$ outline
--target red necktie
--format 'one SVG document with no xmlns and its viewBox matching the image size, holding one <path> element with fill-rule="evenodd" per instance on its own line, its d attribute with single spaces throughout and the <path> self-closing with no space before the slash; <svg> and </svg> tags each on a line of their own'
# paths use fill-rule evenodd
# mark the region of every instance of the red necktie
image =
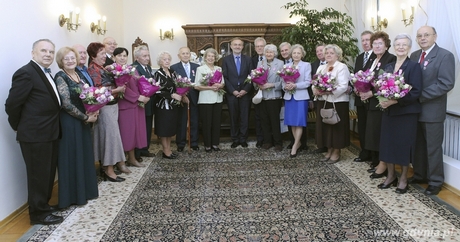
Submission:
<svg viewBox="0 0 460 242">
<path fill-rule="evenodd" d="M 423 63 L 426 55 L 426 53 L 427 52 L 423 51 L 421 56 L 420 61 L 419 63 Z"/>
</svg>

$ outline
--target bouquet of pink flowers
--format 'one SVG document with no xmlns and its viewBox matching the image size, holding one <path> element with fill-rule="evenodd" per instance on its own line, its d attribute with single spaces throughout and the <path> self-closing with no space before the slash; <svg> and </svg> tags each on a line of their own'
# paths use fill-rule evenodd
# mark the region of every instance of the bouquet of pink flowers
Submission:
<svg viewBox="0 0 460 242">
<path fill-rule="evenodd" d="M 222 72 L 218 70 L 216 70 L 216 71 L 205 74 L 203 74 L 203 77 L 201 81 L 201 84 L 205 86 L 212 86 L 215 84 L 221 84 L 222 80 Z M 226 93 L 225 90 L 221 89 L 219 89 L 218 93 L 222 95 Z"/>
<path fill-rule="evenodd" d="M 372 88 L 373 86 L 372 84 L 375 78 L 373 72 L 368 69 L 369 70 L 363 71 L 361 70 L 354 74 L 350 74 L 350 82 L 354 87 L 356 91 L 363 93 L 369 92 Z M 367 100 L 362 101 L 367 103 Z"/>
<path fill-rule="evenodd" d="M 157 82 L 152 78 L 148 78 L 148 79 L 142 75 L 142 76 L 139 77 L 138 82 L 138 89 L 140 94 L 147 97 L 151 97 L 154 94 L 160 89 L 159 82 Z M 142 107 L 143 107 L 146 105 L 142 102 L 138 102 L 138 105 Z"/>
<path fill-rule="evenodd" d="M 84 85 L 76 91 L 80 94 L 79 96 L 82 100 L 85 108 L 88 113 L 96 112 L 108 103 L 114 99 L 109 88 L 105 87 L 92 87 L 87 84 L 84 84 Z"/>
<path fill-rule="evenodd" d="M 297 66 L 290 66 L 284 65 L 282 69 L 278 71 L 277 70 L 277 75 L 278 75 L 282 78 L 285 83 L 295 83 L 295 82 L 300 76 L 299 70 L 298 70 Z M 290 90 L 289 92 L 290 94 L 294 94 L 295 92 L 295 90 Z"/>
<path fill-rule="evenodd" d="M 258 67 L 260 68 L 253 69 L 248 76 L 245 81 L 245 83 L 254 83 L 259 85 L 263 85 L 266 83 L 267 83 L 268 70 L 266 70 L 262 67 Z"/>
<path fill-rule="evenodd" d="M 176 88 L 176 92 L 177 94 L 182 96 L 187 94 L 187 93 L 193 85 L 191 82 L 191 79 L 187 77 L 182 77 L 179 74 L 175 80 Z"/>
<path fill-rule="evenodd" d="M 118 86 L 122 86 L 126 84 L 134 74 L 136 69 L 130 65 L 120 65 L 116 63 L 111 64 L 105 67 L 107 71 L 111 72 L 115 80 L 116 85 Z"/>
<path fill-rule="evenodd" d="M 411 90 L 412 86 L 405 83 L 404 77 L 401 69 L 396 73 L 385 73 L 382 71 L 378 74 L 380 74 L 373 84 L 377 92 L 374 94 L 380 102 L 381 101 L 394 100 L 399 99 L 407 95 L 407 93 Z M 379 103 L 376 107 L 380 107 Z"/>
<path fill-rule="evenodd" d="M 330 72 L 331 72 L 333 67 L 330 67 L 328 72 L 324 74 L 320 73 L 314 75 L 313 78 L 311 85 L 316 89 L 321 92 L 331 92 L 337 89 L 337 85 L 335 77 L 332 77 Z M 318 100 L 317 99 L 316 95 L 314 100 Z"/>
</svg>

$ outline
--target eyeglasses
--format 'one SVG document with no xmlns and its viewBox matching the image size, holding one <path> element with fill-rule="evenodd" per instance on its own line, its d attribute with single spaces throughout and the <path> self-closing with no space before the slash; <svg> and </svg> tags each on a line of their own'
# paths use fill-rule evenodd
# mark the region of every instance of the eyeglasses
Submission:
<svg viewBox="0 0 460 242">
<path fill-rule="evenodd" d="M 77 59 L 74 57 L 69 57 L 71 58 L 65 57 L 67 58 L 63 58 L 63 61 L 74 61 Z"/>
<path fill-rule="evenodd" d="M 373 43 L 372 45 L 373 47 L 378 46 L 382 46 L 385 44 L 383 42 L 379 42 L 377 43 Z"/>
<path fill-rule="evenodd" d="M 416 35 L 417 38 L 420 39 L 423 37 L 424 38 L 428 38 L 428 37 L 436 34 L 430 34 L 426 33 L 422 35 L 420 34 Z"/>
<path fill-rule="evenodd" d="M 108 42 L 105 44 L 109 45 L 113 45 L 115 46 L 119 45 L 115 42 Z"/>
</svg>

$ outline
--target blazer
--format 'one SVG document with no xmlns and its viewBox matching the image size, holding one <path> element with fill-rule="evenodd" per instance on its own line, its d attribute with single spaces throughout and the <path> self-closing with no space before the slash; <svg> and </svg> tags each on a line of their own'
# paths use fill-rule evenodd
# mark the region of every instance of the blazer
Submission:
<svg viewBox="0 0 460 242">
<path fill-rule="evenodd" d="M 420 63 L 422 71 L 422 92 L 419 99 L 422 107 L 422 111 L 419 117 L 419 121 L 424 122 L 443 122 L 446 116 L 447 102 L 447 93 L 454 87 L 455 81 L 455 60 L 453 54 L 447 50 L 443 49 L 436 44 L 435 45 L 425 58 L 424 63 Z M 421 49 L 412 53 L 410 57 L 412 61 L 418 62 L 422 52 Z"/>
<path fill-rule="evenodd" d="M 241 54 L 241 59 L 240 74 L 238 75 L 236 67 L 235 59 L 233 53 L 223 58 L 222 64 L 222 68 L 226 91 L 228 95 L 232 96 L 235 90 L 239 91 L 244 90 L 249 93 L 252 89 L 251 83 L 246 83 L 244 82 L 247 77 L 250 73 L 252 69 L 254 69 L 252 64 L 251 57 L 247 56 Z"/>
<path fill-rule="evenodd" d="M 388 52 L 388 49 L 382 56 L 379 61 L 380 65 L 380 67 L 375 66 L 374 72 L 374 76 L 377 78 L 381 68 L 383 70 L 387 64 L 391 63 L 396 61 L 396 56 Z M 374 96 L 368 99 L 368 108 L 369 110 L 380 111 L 380 108 L 376 106 L 380 103 L 379 102 L 378 99 Z M 372 56 L 372 54 L 365 66 L 364 70 L 367 70 L 371 68 L 373 63 L 377 56 L 376 55 Z M 373 90 L 373 93 L 375 93 L 375 90 Z"/>
<path fill-rule="evenodd" d="M 187 75 L 183 66 L 182 62 L 179 62 L 171 66 L 171 70 L 173 70 L 178 75 L 182 75 L 180 76 L 186 77 Z M 196 89 L 191 89 L 188 93 L 187 97 L 189 97 L 192 104 L 193 105 L 197 105 L 198 103 L 198 99 L 199 93 Z M 197 71 L 197 69 L 199 65 L 195 63 L 189 62 L 190 66 L 190 78 L 192 83 L 195 83 L 195 79 Z"/>
<path fill-rule="evenodd" d="M 251 57 L 252 63 L 253 68 L 258 67 L 258 64 L 260 60 L 259 59 L 259 55 L 257 54 Z M 265 56 L 264 58 L 263 56 L 263 60 L 266 60 Z"/>
<path fill-rule="evenodd" d="M 134 65 L 139 75 L 142 75 L 148 78 L 151 77 L 153 77 L 152 70 L 151 66 L 148 66 L 147 64 L 147 68 L 149 72 L 150 73 L 147 73 L 143 66 L 136 60 L 133 64 L 133 67 Z M 146 103 L 144 107 L 146 116 L 153 116 L 154 112 L 154 107 L 153 102 L 154 96 L 151 96 L 149 101 Z"/>
<path fill-rule="evenodd" d="M 105 67 L 114 63 L 115 63 L 113 59 L 108 56 L 105 57 L 107 57 L 105 63 L 104 62 L 104 67 Z"/>
<path fill-rule="evenodd" d="M 269 89 L 270 90 L 262 90 L 263 98 L 264 100 L 269 99 L 274 99 L 281 98 L 282 96 L 282 83 L 281 78 L 278 74 L 277 76 L 277 71 L 279 71 L 283 68 L 284 62 L 276 58 L 275 57 L 269 68 L 268 64 L 265 58 L 264 60 L 258 62 L 258 67 L 264 66 L 262 67 L 265 69 L 269 69 L 269 72 L 267 76 L 267 82 L 275 84 L 275 86 L 274 87 Z"/>
<path fill-rule="evenodd" d="M 365 52 L 364 52 L 357 56 L 354 69 L 354 73 L 356 73 L 361 70 L 367 70 L 366 66 L 364 67 L 363 68 L 364 56 Z M 355 106 L 364 106 L 364 103 L 362 102 L 360 97 L 356 95 L 355 98 Z M 367 62 L 366 65 L 373 61 L 376 57 L 376 56 L 373 51 L 369 58 Z"/>
<path fill-rule="evenodd" d="M 329 102 L 349 102 L 349 96 L 347 93 L 348 86 L 350 73 L 347 66 L 343 63 L 336 61 L 333 66 L 333 70 L 331 72 L 331 77 L 335 77 L 336 79 L 337 86 L 336 90 L 334 90 L 332 95 L 322 95 L 322 100 L 325 100 Z M 328 65 L 322 65 L 318 67 L 317 73 L 325 74 L 328 70 L 326 69 Z"/>
<path fill-rule="evenodd" d="M 402 98 L 398 99 L 398 103 L 390 106 L 385 110 L 384 115 L 394 116 L 412 113 L 421 113 L 421 106 L 418 100 L 421 94 L 422 86 L 422 74 L 420 66 L 417 62 L 411 61 L 408 57 L 401 66 L 400 69 L 402 72 L 406 83 L 412 86 L 412 87 L 408 94 Z M 384 71 L 389 73 L 393 73 L 396 62 L 391 63 L 386 65 Z"/>
<path fill-rule="evenodd" d="M 30 62 L 16 71 L 12 78 L 12 85 L 5 103 L 6 112 L 8 115 L 8 121 L 13 130 L 17 131 L 17 140 L 25 142 L 47 142 L 57 140 L 60 136 L 60 123 L 59 119 L 60 105 L 57 97 L 42 68 L 32 60 Z"/>
<path fill-rule="evenodd" d="M 293 96 L 295 100 L 308 100 L 310 99 L 307 88 L 310 86 L 311 82 L 311 67 L 310 63 L 302 61 L 300 61 L 297 66 L 299 70 L 300 75 L 299 77 L 296 81 L 297 88 L 295 90 L 294 94 L 292 94 L 286 91 L 284 94 L 284 99 L 286 100 L 290 100 Z M 284 89 L 285 85 L 285 81 L 282 81 L 282 88 Z M 292 62 L 288 64 L 285 65 L 288 66 L 292 66 Z"/>
</svg>

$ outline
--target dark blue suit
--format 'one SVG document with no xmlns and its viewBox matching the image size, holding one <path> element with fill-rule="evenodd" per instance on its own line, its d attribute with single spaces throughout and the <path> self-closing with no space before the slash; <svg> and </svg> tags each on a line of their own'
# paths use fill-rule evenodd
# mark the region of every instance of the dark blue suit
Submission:
<svg viewBox="0 0 460 242">
<path fill-rule="evenodd" d="M 199 122 L 198 99 L 199 93 L 196 89 L 191 89 L 187 95 L 189 99 L 190 103 L 190 132 L 191 132 L 190 136 L 191 147 L 198 146 L 199 133 L 198 130 L 199 126 Z M 177 130 L 176 133 L 176 143 L 178 148 L 182 148 L 186 146 L 187 128 L 187 118 L 188 116 L 187 111 L 187 107 L 183 106 L 185 107 L 180 107 L 178 113 L 179 113 Z M 182 62 L 179 62 L 171 66 L 171 70 L 177 73 L 176 74 L 181 76 L 186 77 L 187 75 Z M 190 66 L 190 78 L 192 83 L 195 83 L 195 78 L 196 70 L 199 66 L 198 64 L 189 62 Z"/>
<path fill-rule="evenodd" d="M 250 94 L 253 88 L 251 83 L 243 83 L 253 68 L 251 57 L 241 55 L 241 60 L 240 73 L 238 75 L 234 54 L 224 57 L 222 64 L 223 75 L 225 82 L 227 104 L 231 121 L 231 133 L 232 141 L 241 143 L 247 141 L 249 121 L 249 115 L 251 103 L 251 96 Z M 240 91 L 245 90 L 247 94 L 239 98 L 233 95 L 234 90 Z"/>
<path fill-rule="evenodd" d="M 146 103 L 144 108 L 145 110 L 146 123 L 147 141 L 147 147 L 140 149 L 135 148 L 135 156 L 138 157 L 142 155 L 145 155 L 149 153 L 148 149 L 150 145 L 151 140 L 152 128 L 153 124 L 154 106 L 152 99 L 153 99 L 153 95 L 150 100 Z M 147 73 L 143 66 L 139 62 L 135 61 L 132 65 L 136 67 L 136 71 L 137 71 L 139 75 L 142 75 L 148 78 L 153 77 L 152 72 L 152 68 L 149 66 L 147 66 L 148 71 Z"/>
</svg>

